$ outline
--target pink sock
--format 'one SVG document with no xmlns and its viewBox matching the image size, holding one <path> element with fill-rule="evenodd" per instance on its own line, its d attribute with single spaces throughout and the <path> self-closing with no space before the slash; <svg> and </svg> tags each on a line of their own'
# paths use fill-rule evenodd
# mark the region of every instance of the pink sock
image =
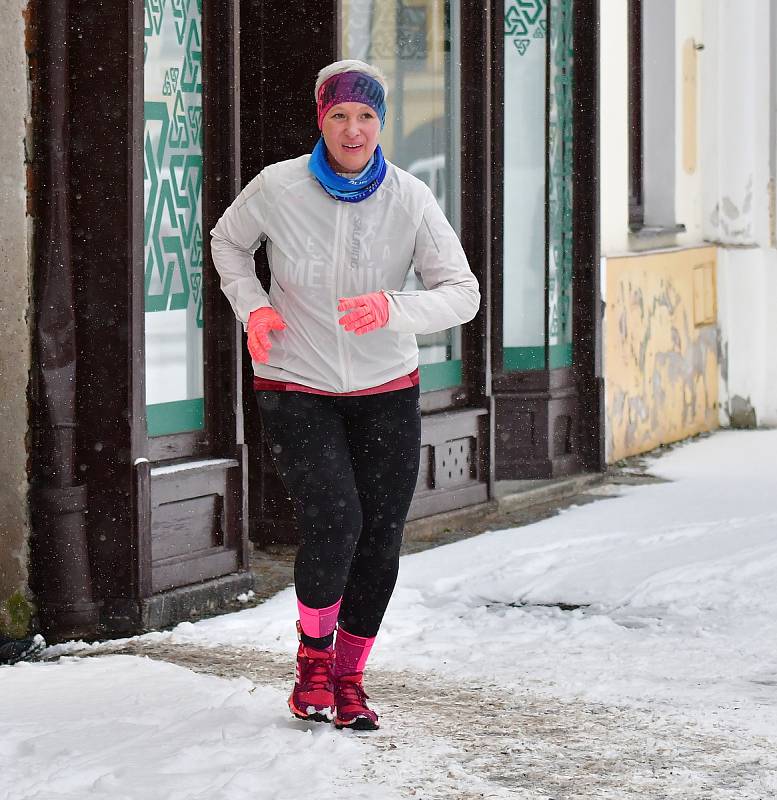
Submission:
<svg viewBox="0 0 777 800">
<path fill-rule="evenodd" d="M 360 637 L 349 633 L 340 627 L 337 633 L 335 645 L 335 674 L 339 676 L 362 672 L 376 637 Z"/>
<path fill-rule="evenodd" d="M 328 636 L 335 630 L 339 610 L 342 597 L 329 607 L 317 609 L 306 606 L 298 599 L 297 601 L 300 623 L 303 633 L 310 638 L 320 638 Z"/>
</svg>

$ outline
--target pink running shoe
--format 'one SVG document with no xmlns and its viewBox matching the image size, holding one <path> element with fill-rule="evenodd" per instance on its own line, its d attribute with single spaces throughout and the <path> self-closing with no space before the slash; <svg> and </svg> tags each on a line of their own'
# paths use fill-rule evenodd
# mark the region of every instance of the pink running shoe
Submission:
<svg viewBox="0 0 777 800">
<path fill-rule="evenodd" d="M 378 716 L 376 712 L 367 706 L 368 696 L 364 690 L 362 682 L 363 672 L 346 675 L 336 675 L 334 681 L 334 691 L 336 714 L 334 722 L 337 729 L 347 728 L 358 730 L 377 730 L 379 726 Z"/>
<path fill-rule="evenodd" d="M 334 716 L 334 702 L 332 673 L 334 656 L 333 649 L 319 650 L 305 646 L 301 641 L 298 650 L 296 664 L 295 683 L 288 704 L 293 715 L 302 720 L 318 722 L 331 722 Z"/>
</svg>

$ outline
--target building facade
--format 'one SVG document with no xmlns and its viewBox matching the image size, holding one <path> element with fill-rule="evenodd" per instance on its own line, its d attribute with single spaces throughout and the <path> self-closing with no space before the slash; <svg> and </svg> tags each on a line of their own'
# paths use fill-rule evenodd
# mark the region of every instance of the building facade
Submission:
<svg viewBox="0 0 777 800">
<path fill-rule="evenodd" d="M 776 333 L 774 241 L 775 78 L 772 68 L 775 49 L 775 6 L 767 0 L 746 2 L 653 0 L 602 1 L 601 6 L 601 226 L 604 370 L 606 386 L 606 451 L 609 462 L 722 425 L 775 425 L 777 390 L 774 361 L 768 352 L 769 335 Z"/>
<path fill-rule="evenodd" d="M 387 158 L 427 182 L 458 234 L 482 287 L 481 313 L 463 328 L 421 338 L 422 464 L 411 519 L 479 504 L 494 496 L 500 481 L 550 478 L 603 469 L 606 463 L 732 421 L 774 419 L 777 378 L 765 344 L 775 323 L 766 298 L 774 289 L 774 96 L 768 73 L 775 17 L 766 0 L 751 3 L 595 0 L 341 0 L 290 5 L 276 0 L 63 0 L 56 4 L 12 0 L 2 27 L 6 116 L 0 144 L 8 165 L 0 210 L 9 237 L 3 254 L 10 280 L 3 325 L 3 432 L 7 453 L 1 490 L 6 507 L 0 563 L 0 629 L 23 632 L 36 618 L 50 637 L 114 635 L 171 624 L 197 610 L 218 606 L 250 585 L 250 544 L 295 540 L 292 509 L 263 444 L 241 331 L 220 291 L 210 260 L 207 233 L 241 187 L 267 164 L 310 151 L 317 140 L 313 86 L 319 67 L 341 57 L 361 58 L 381 66 L 389 81 L 389 117 L 381 139 Z M 737 95 L 743 114 L 727 113 L 727 92 L 735 83 L 749 88 Z M 258 251 L 257 275 L 267 279 L 266 257 Z"/>
</svg>

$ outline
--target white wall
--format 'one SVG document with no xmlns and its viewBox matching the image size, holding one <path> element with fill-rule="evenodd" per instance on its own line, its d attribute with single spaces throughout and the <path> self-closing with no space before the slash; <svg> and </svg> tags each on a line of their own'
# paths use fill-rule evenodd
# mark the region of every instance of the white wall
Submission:
<svg viewBox="0 0 777 800">
<path fill-rule="evenodd" d="M 777 10 L 771 0 L 676 0 L 675 5 L 674 82 L 674 120 L 648 121 L 645 126 L 646 146 L 660 139 L 661 125 L 674 126 L 674 220 L 651 219 L 648 203 L 646 223 L 683 223 L 687 232 L 663 239 L 659 245 L 688 247 L 710 242 L 719 244 L 718 294 L 721 372 L 721 423 L 730 424 L 732 411 L 749 409 L 758 424 L 777 425 L 777 250 L 775 246 L 775 173 L 777 169 L 777 70 Z M 605 287 L 606 258 L 653 246 L 628 234 L 628 79 L 627 4 L 624 0 L 601 0 L 601 213 L 602 283 Z M 695 172 L 686 173 L 683 160 L 683 48 L 688 38 L 704 48 L 697 50 L 698 159 Z M 645 194 L 669 180 L 661 164 L 645 164 Z"/>
<path fill-rule="evenodd" d="M 704 81 L 715 90 L 704 94 L 702 105 L 702 131 L 704 176 L 702 196 L 704 237 L 719 244 L 718 292 L 721 370 L 720 396 L 722 424 L 742 424 L 777 425 L 777 360 L 774 345 L 777 340 L 777 252 L 774 248 L 773 220 L 770 215 L 773 180 L 775 113 L 771 50 L 777 43 L 774 33 L 775 19 L 768 0 L 709 0 L 704 12 Z"/>
<path fill-rule="evenodd" d="M 601 108 L 600 130 L 601 142 L 600 162 L 601 166 L 600 191 L 601 225 L 601 250 L 604 255 L 626 252 L 629 248 L 628 233 L 628 192 L 629 188 L 628 141 L 628 66 L 627 31 L 627 3 L 622 0 L 601 0 L 600 61 L 600 86 Z"/>
<path fill-rule="evenodd" d="M 708 0 L 704 15 L 704 33 L 703 82 L 709 90 L 702 94 L 702 131 L 704 166 L 703 202 L 705 238 L 726 245 L 768 247 L 770 243 L 769 228 L 769 155 L 770 109 L 769 52 L 770 42 L 769 25 L 770 13 L 768 0 Z"/>
<path fill-rule="evenodd" d="M 757 248 L 740 249 L 720 248 L 718 258 L 718 275 L 721 378 L 720 382 L 721 424 L 728 424 L 777 426 L 777 251 Z"/>
<path fill-rule="evenodd" d="M 701 101 L 704 97 L 714 91 L 714 84 L 709 83 L 704 72 L 704 65 L 708 55 L 704 34 L 703 19 L 708 0 L 681 0 L 676 3 L 675 96 L 676 118 L 675 177 L 675 212 L 676 222 L 686 225 L 686 232 L 678 235 L 677 242 L 679 246 L 696 246 L 704 241 L 702 187 L 708 164 L 703 158 L 701 150 L 702 130 Z M 684 167 L 683 154 L 684 126 L 691 124 L 685 117 L 684 102 L 684 92 L 683 53 L 685 44 L 689 39 L 704 48 L 696 51 L 697 75 L 696 100 L 697 159 L 695 171 L 688 173 Z"/>
</svg>

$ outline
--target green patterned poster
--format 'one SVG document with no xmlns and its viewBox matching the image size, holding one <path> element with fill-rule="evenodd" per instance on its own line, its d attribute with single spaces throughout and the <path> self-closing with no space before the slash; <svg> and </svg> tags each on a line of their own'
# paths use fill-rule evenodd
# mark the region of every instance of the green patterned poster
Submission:
<svg viewBox="0 0 777 800">
<path fill-rule="evenodd" d="M 563 367 L 572 365 L 572 283 L 573 115 L 572 92 L 573 85 L 572 0 L 505 0 L 504 14 L 505 101 L 504 110 L 504 257 L 503 310 L 503 366 L 505 370 L 528 370 Z M 547 190 L 548 241 L 545 237 L 546 186 Z M 545 111 L 548 115 L 548 142 L 545 141 Z M 550 59 L 549 85 L 546 74 L 546 56 Z M 548 326 L 545 330 L 546 305 Z"/>
<path fill-rule="evenodd" d="M 551 352 L 551 368 L 572 365 L 573 217 L 573 73 L 572 0 L 551 0 L 551 31 L 549 113 L 549 238 L 548 266 L 549 340 Z"/>
<path fill-rule="evenodd" d="M 546 54 L 547 8 L 546 0 L 504 0 L 504 131 L 503 324 L 503 368 L 507 371 L 544 369 L 545 365 L 545 296 L 546 248 L 545 225 L 546 158 Z"/>
<path fill-rule="evenodd" d="M 534 45 L 535 49 L 543 50 L 545 45 L 545 38 L 547 30 L 546 7 L 547 0 L 505 0 L 505 36 L 509 42 L 509 47 L 513 47 L 518 54 L 522 56 L 526 54 L 534 41 L 538 43 Z"/>
<path fill-rule="evenodd" d="M 144 63 L 144 210 L 146 390 L 149 435 L 156 436 L 203 428 L 202 289 L 203 246 L 202 217 L 202 0 L 145 0 Z"/>
</svg>

